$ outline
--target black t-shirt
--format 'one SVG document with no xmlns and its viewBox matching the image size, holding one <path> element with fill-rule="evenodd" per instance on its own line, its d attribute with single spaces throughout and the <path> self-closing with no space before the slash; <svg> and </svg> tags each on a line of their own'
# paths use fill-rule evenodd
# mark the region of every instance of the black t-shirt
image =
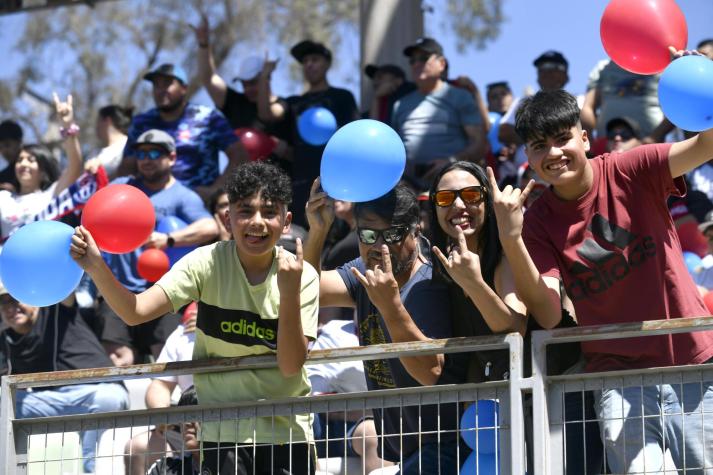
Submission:
<svg viewBox="0 0 713 475">
<path fill-rule="evenodd" d="M 59 304 L 42 308 L 32 329 L 26 335 L 21 335 L 8 328 L 0 333 L 1 342 L 0 349 L 5 355 L 12 374 L 59 371 L 114 366 L 96 336 L 79 313 L 76 306 L 69 307 Z"/>
<path fill-rule="evenodd" d="M 444 403 L 439 406 L 433 405 L 395 407 L 373 410 L 377 432 L 384 437 L 384 458 L 391 461 L 399 461 L 402 453 L 404 459 L 418 451 L 420 444 L 438 441 L 438 430 L 442 431 L 440 435 L 441 442 L 456 443 L 459 412 L 456 404 Z M 400 290 L 400 296 L 407 311 L 418 328 L 428 337 L 436 339 L 451 337 L 451 308 L 447 288 L 442 284 L 431 280 L 432 268 L 429 262 L 421 266 L 416 273 Z M 363 274 L 366 270 L 362 260 L 358 258 L 337 269 L 356 305 L 359 341 L 362 346 L 392 342 L 385 321 L 376 308 L 371 302 L 365 289 L 350 270 L 354 266 Z M 364 361 L 365 377 L 369 390 L 417 387 L 421 384 L 411 377 L 398 358 L 393 359 Z M 462 382 L 463 376 L 459 368 L 447 364 L 443 369 L 443 374 L 455 371 L 460 374 L 444 374 L 439 382 Z M 411 436 L 402 434 L 418 434 Z"/>
<path fill-rule="evenodd" d="M 0 172 L 0 183 L 14 183 L 16 175 L 15 174 L 15 168 L 14 164 L 10 164 Z"/>
<path fill-rule="evenodd" d="M 251 101 L 243 94 L 231 88 L 227 88 L 224 106 L 220 110 L 233 128 L 249 127 L 264 131 L 269 134 L 284 140 L 289 140 L 290 136 L 290 132 L 289 121 L 285 119 L 272 123 L 265 123 L 258 118 L 258 113 L 257 104 Z M 286 107 L 284 99 L 278 97 L 278 101 Z"/>
</svg>

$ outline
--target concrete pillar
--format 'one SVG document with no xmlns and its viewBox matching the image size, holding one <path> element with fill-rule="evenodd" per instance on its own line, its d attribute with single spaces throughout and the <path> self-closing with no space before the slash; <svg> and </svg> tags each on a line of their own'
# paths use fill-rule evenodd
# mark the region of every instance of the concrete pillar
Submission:
<svg viewBox="0 0 713 475">
<path fill-rule="evenodd" d="M 402 53 L 403 48 L 423 35 L 423 15 L 422 4 L 420 0 L 360 0 L 360 44 L 361 54 L 360 63 L 361 85 L 361 101 L 362 109 L 366 110 L 369 106 L 372 97 L 370 79 L 363 74 L 364 66 L 371 63 L 376 64 L 390 63 L 401 66 L 409 78 L 409 66 L 406 58 Z"/>
</svg>

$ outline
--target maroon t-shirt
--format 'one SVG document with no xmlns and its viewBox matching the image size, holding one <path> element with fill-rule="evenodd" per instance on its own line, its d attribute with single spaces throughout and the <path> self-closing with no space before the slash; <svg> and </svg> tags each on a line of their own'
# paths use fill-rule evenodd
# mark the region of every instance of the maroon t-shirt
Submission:
<svg viewBox="0 0 713 475">
<path fill-rule="evenodd" d="M 593 325 L 703 316 L 708 312 L 684 264 L 681 247 L 666 201 L 669 194 L 685 195 L 685 183 L 681 177 L 673 181 L 668 164 L 669 144 L 639 146 L 628 152 L 601 155 L 589 161 L 593 170 L 593 186 L 585 195 L 574 201 L 562 201 L 549 188 L 525 214 L 523 237 L 530 254 L 541 275 L 562 278 L 568 295 L 573 301 L 579 325 Z M 696 332 L 684 334 L 581 343 L 589 371 L 598 371 L 701 363 L 713 357 L 713 332 Z"/>
</svg>

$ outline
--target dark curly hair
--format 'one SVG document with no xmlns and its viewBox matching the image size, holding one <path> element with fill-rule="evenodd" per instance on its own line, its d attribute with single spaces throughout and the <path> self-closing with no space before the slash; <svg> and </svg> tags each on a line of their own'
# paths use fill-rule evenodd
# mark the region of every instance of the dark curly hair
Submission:
<svg viewBox="0 0 713 475">
<path fill-rule="evenodd" d="M 538 92 L 533 96 L 523 99 L 516 113 L 515 128 L 518 135 L 525 143 L 537 139 L 544 139 L 555 136 L 564 130 L 568 130 L 579 123 L 580 113 L 576 98 L 569 93 L 563 90 L 546 91 L 542 90 Z"/>
<path fill-rule="evenodd" d="M 289 178 L 279 167 L 264 161 L 257 161 L 244 163 L 236 167 L 227 180 L 224 187 L 230 203 L 234 204 L 240 200 L 250 197 L 261 192 L 263 199 L 276 203 L 280 203 L 289 206 L 292 201 L 292 186 Z"/>
<path fill-rule="evenodd" d="M 420 210 L 416 196 L 412 190 L 406 186 L 400 184 L 384 195 L 371 201 L 354 203 L 354 214 L 357 221 L 366 213 L 372 213 L 393 225 L 401 225 L 414 226 L 419 222 L 420 214 Z"/>
<path fill-rule="evenodd" d="M 492 194 L 487 176 L 481 167 L 471 162 L 460 161 L 444 166 L 435 178 L 429 190 L 429 219 L 433 242 L 432 244 L 440 249 L 447 256 L 448 248 L 451 243 L 451 239 L 444 231 L 438 222 L 434 197 L 438 184 L 444 175 L 453 170 L 463 170 L 473 175 L 485 189 L 485 209 L 484 224 L 477 234 L 479 247 L 476 251 L 480 258 L 482 275 L 487 284 L 494 289 L 494 278 L 495 270 L 503 255 L 502 247 L 499 237 L 492 199 Z M 433 258 L 433 265 L 438 277 L 448 282 L 452 281 L 443 267 L 439 259 Z"/>
</svg>

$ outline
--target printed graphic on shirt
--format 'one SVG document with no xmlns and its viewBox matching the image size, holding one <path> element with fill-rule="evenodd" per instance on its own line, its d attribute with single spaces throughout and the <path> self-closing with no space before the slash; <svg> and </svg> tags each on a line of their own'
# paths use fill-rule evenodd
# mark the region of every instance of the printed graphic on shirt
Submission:
<svg viewBox="0 0 713 475">
<path fill-rule="evenodd" d="M 254 346 L 258 345 L 267 347 L 272 350 L 277 350 L 277 341 L 278 319 L 262 319 L 257 313 L 241 310 L 230 310 L 199 302 L 197 326 L 205 335 L 222 340 L 229 343 L 247 346 Z"/>
<path fill-rule="evenodd" d="M 609 289 L 628 276 L 633 269 L 641 265 L 645 260 L 656 255 L 656 244 L 651 236 L 640 237 L 610 222 L 599 214 L 595 214 L 587 229 L 593 237 L 587 237 L 575 252 L 583 261 L 574 261 L 568 272 L 575 278 L 567 287 L 567 293 L 573 301 L 579 301 L 601 293 Z"/>
<path fill-rule="evenodd" d="M 395 388 L 396 386 L 394 379 L 387 361 L 385 360 L 372 360 L 368 361 L 364 361 L 364 368 L 367 379 L 381 388 Z M 362 341 L 362 344 L 366 346 L 371 345 L 389 343 L 386 338 L 380 324 L 381 316 L 377 313 L 370 313 L 359 325 L 360 329 L 359 333 Z"/>
</svg>

